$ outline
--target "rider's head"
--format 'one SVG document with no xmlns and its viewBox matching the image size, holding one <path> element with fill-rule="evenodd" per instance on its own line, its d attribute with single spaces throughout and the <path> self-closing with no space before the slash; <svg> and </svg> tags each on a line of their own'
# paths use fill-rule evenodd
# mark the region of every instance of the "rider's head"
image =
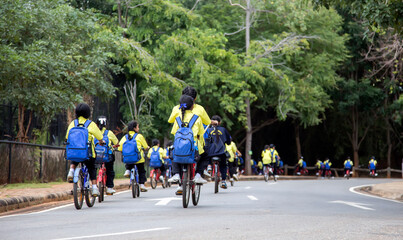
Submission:
<svg viewBox="0 0 403 240">
<path fill-rule="evenodd" d="M 136 130 L 138 126 L 138 122 L 136 121 L 132 121 L 128 123 L 128 131 L 135 131 L 135 128 Z"/>
<path fill-rule="evenodd" d="M 375 159 L 374 155 L 373 157 L 372 155 L 371 159 Z"/>
<path fill-rule="evenodd" d="M 214 120 L 218 122 L 218 124 L 220 124 L 222 119 L 221 118 L 219 115 L 216 115 L 212 116 L 211 120 Z"/>
<path fill-rule="evenodd" d="M 76 116 L 76 118 L 83 117 L 87 119 L 90 117 L 91 113 L 90 106 L 89 108 L 88 104 L 84 103 L 80 103 L 76 106 L 75 110 Z"/>
<path fill-rule="evenodd" d="M 153 139 L 152 141 L 152 145 L 155 146 L 159 145 L 160 143 L 158 139 Z"/>
<path fill-rule="evenodd" d="M 167 145 L 165 146 L 169 147 L 173 145 L 173 142 L 172 141 L 168 141 Z"/>
<path fill-rule="evenodd" d="M 96 123 L 101 130 L 105 127 L 107 126 L 107 118 L 104 116 L 99 116 L 96 121 Z"/>
<path fill-rule="evenodd" d="M 270 144 L 270 148 L 275 148 L 275 145 L 274 144 Z"/>
<path fill-rule="evenodd" d="M 187 86 L 183 89 L 182 94 L 183 95 L 187 95 L 192 97 L 194 101 L 195 99 L 196 101 L 197 93 L 196 89 L 194 89 L 194 88 L 190 86 Z"/>
<path fill-rule="evenodd" d="M 302 157 L 301 155 L 301 159 L 304 159 L 303 155 Z"/>
<path fill-rule="evenodd" d="M 265 145 L 264 148 L 265 149 L 269 149 L 269 145 Z"/>
</svg>

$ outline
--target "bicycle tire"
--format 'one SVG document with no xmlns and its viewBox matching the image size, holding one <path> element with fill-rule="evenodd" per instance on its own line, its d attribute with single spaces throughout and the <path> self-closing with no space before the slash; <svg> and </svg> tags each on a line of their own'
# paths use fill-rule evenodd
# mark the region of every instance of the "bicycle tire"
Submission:
<svg viewBox="0 0 403 240">
<path fill-rule="evenodd" d="M 194 188 L 192 192 L 192 202 L 194 206 L 197 206 L 198 202 L 199 202 L 201 189 L 201 185 L 193 185 L 193 189 Z"/>
<path fill-rule="evenodd" d="M 151 178 L 150 179 L 150 184 L 153 190 L 154 189 L 155 189 L 157 185 L 156 173 L 154 172 Z"/>
<path fill-rule="evenodd" d="M 92 196 L 92 194 L 90 190 L 90 188 L 86 188 L 84 194 L 85 192 L 85 201 L 87 206 L 89 207 L 93 207 L 95 203 L 96 199 L 96 197 Z M 89 178 L 89 173 L 88 175 L 88 180 Z"/>
<path fill-rule="evenodd" d="M 136 187 L 135 185 L 136 191 L 137 198 L 138 197 L 140 197 L 140 186 L 136 181 Z"/>
<path fill-rule="evenodd" d="M 232 187 L 233 185 L 234 187 L 234 181 L 230 181 Z"/>
<path fill-rule="evenodd" d="M 218 163 L 215 163 L 214 166 L 215 170 L 215 174 L 214 176 L 215 180 L 215 184 L 214 193 L 218 193 L 219 189 L 219 176 L 218 174 L 219 170 Z"/>
<path fill-rule="evenodd" d="M 103 200 L 104 202 L 104 189 L 103 184 L 104 183 L 100 182 L 99 181 L 98 186 L 100 192 L 100 196 L 99 194 L 98 199 L 98 200 L 100 204 Z"/>
<path fill-rule="evenodd" d="M 189 183 L 190 177 L 189 170 L 189 166 L 188 166 L 186 171 L 183 172 L 183 181 L 182 185 L 183 187 L 182 200 L 183 208 L 187 208 L 189 203 L 190 193 L 190 181 Z"/>
<path fill-rule="evenodd" d="M 167 187 L 167 180 L 166 176 L 163 176 L 163 182 L 161 184 L 164 189 Z"/>
<path fill-rule="evenodd" d="M 137 196 L 137 185 L 134 179 L 131 181 L 132 196 L 134 198 L 138 197 Z"/>
<path fill-rule="evenodd" d="M 83 204 L 84 198 L 84 193 L 83 178 L 81 168 L 80 170 L 77 182 L 73 184 L 73 188 L 74 204 L 77 210 L 81 209 Z"/>
<path fill-rule="evenodd" d="M 269 178 L 269 173 L 268 175 L 267 167 L 264 167 L 263 171 L 264 173 L 264 178 L 265 182 L 268 182 Z"/>
</svg>

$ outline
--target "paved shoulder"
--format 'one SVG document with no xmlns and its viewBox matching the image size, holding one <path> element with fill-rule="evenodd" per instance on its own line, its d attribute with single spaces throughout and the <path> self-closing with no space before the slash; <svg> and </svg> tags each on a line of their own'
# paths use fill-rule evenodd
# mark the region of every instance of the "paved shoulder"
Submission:
<svg viewBox="0 0 403 240">
<path fill-rule="evenodd" d="M 382 197 L 394 200 L 402 201 L 403 203 L 403 181 L 398 181 L 396 182 L 386 183 L 376 184 L 371 186 L 363 187 L 360 190 L 368 193 L 371 194 Z"/>
</svg>

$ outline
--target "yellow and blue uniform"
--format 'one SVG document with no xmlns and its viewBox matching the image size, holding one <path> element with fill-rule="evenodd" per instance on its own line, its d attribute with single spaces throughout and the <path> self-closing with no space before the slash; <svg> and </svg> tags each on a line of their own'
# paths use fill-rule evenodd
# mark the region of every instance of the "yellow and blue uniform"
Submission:
<svg viewBox="0 0 403 240">
<path fill-rule="evenodd" d="M 139 134 L 137 134 L 136 138 L 135 138 L 139 152 L 140 152 L 141 158 L 136 164 L 144 163 L 145 162 L 144 153 L 143 149 L 141 148 L 148 149 L 149 147 L 143 135 Z M 120 141 L 119 144 L 118 151 L 122 151 L 123 145 L 126 141 L 126 135 L 124 135 Z M 129 136 L 132 137 L 134 136 L 135 132 L 136 131 L 129 131 Z"/>
<path fill-rule="evenodd" d="M 353 165 L 353 162 L 349 159 L 348 159 L 344 161 L 344 168 L 347 169 L 351 169 Z"/>
<path fill-rule="evenodd" d="M 166 163 L 164 162 L 164 158 L 166 155 L 166 150 L 165 150 L 162 148 L 157 146 L 153 146 L 148 152 L 147 157 L 150 158 L 151 158 L 151 155 L 153 151 L 157 151 L 158 150 L 162 164 Z M 158 149 L 159 147 L 159 151 Z"/>
</svg>

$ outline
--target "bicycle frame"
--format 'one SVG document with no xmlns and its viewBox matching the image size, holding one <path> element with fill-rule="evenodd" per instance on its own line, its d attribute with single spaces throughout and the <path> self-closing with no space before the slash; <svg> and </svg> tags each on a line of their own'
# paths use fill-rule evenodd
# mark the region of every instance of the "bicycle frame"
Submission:
<svg viewBox="0 0 403 240">
<path fill-rule="evenodd" d="M 106 168 L 104 163 L 102 163 L 102 165 L 98 172 L 98 176 L 97 181 L 98 183 L 101 182 L 105 185 L 106 183 Z"/>
<path fill-rule="evenodd" d="M 132 184 L 133 180 L 136 180 L 137 184 L 139 181 L 139 177 L 138 170 L 136 165 L 133 165 L 135 166 L 131 169 L 130 180 L 130 185 Z"/>
</svg>

